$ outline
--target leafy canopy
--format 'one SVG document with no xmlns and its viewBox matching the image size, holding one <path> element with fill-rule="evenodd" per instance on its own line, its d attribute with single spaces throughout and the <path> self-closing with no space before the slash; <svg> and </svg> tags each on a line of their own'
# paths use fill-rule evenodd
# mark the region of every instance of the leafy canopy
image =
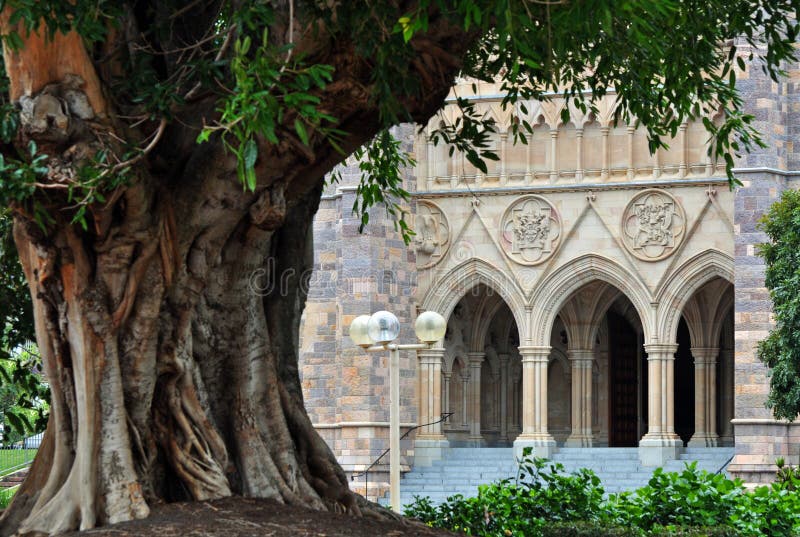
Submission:
<svg viewBox="0 0 800 537">
<path fill-rule="evenodd" d="M 280 6 L 260 0 L 193 2 L 174 0 L 135 2 L 100 0 L 6 0 L 0 3 L 23 32 L 44 26 L 49 34 L 74 30 L 82 34 L 90 50 L 97 50 L 133 11 L 149 23 L 121 59 L 127 75 L 108 81 L 121 117 L 144 133 L 132 141 L 112 144 L 84 163 L 79 173 L 59 179 L 68 190 L 73 220 L 89 230 L 87 206 L 104 202 L 106 194 L 127 180 L 124 170 L 138 162 L 159 141 L 166 125 L 199 95 L 216 95 L 216 109 L 196 138 L 201 143 L 218 134 L 238 160 L 238 174 L 245 189 L 257 189 L 256 166 L 263 146 L 290 139 L 310 155 L 321 142 L 341 150 L 341 141 L 349 134 L 338 129 L 339 120 L 322 107 L 321 94 L 339 74 L 323 53 L 297 50 L 296 25 L 333 44 L 351 44 L 353 60 L 368 63 L 371 75 L 365 81 L 382 128 L 366 157 L 380 156 L 380 162 L 364 170 L 355 210 L 364 214 L 374 204 L 384 203 L 392 213 L 405 196 L 397 167 L 409 162 L 399 145 L 388 142 L 387 128 L 413 119 L 409 104 L 426 90 L 418 57 L 431 47 L 439 64 L 460 65 L 461 75 L 481 80 L 500 80 L 506 106 L 560 92 L 582 110 L 591 109 L 597 98 L 614 89 L 620 102 L 618 115 L 647 127 L 653 151 L 689 117 L 710 117 L 722 110 L 725 119 L 720 126 L 704 121 L 712 139 L 711 156 L 725 159 L 731 181 L 734 156 L 761 143 L 735 89 L 737 74 L 758 52 L 761 67 L 776 80 L 783 61 L 793 58 L 799 0 L 538 0 L 419 0 L 415 2 L 289 2 Z M 52 179 L 35 147 L 11 147 L 16 127 L 14 106 L 5 99 L 0 103 L 3 168 L 0 201 L 4 204 L 28 204 L 46 229 L 49 198 L 43 192 Z M 495 125 L 477 112 L 469 99 L 457 98 L 463 114 L 452 123 L 444 122 L 432 133 L 433 141 L 457 150 L 483 171 L 486 159 L 497 159 L 486 142 Z M 443 22 L 461 28 L 468 52 L 454 56 L 445 45 L 431 43 L 428 31 Z M 190 32 L 175 26 L 187 12 L 211 6 L 216 10 L 208 28 Z M 512 124 L 514 141 L 527 142 L 532 126 L 523 121 Z M 286 20 L 286 10 L 300 22 L 276 38 L 276 23 Z M 19 32 L 1 36 L 7 48 L 23 46 Z M 183 46 L 165 51 L 165 44 L 179 41 Z M 453 70 L 440 69 L 452 81 Z"/>
<path fill-rule="evenodd" d="M 800 287 L 800 190 L 785 190 L 780 198 L 761 219 L 760 225 L 770 241 L 760 245 L 759 252 L 766 262 L 766 272 L 765 285 L 769 290 L 773 305 L 776 325 L 767 337 L 759 343 L 758 357 L 771 368 L 770 391 L 767 403 L 777 417 L 793 421 L 800 412 L 800 295 L 798 291 Z"/>
<path fill-rule="evenodd" d="M 0 420 L 3 441 L 13 441 L 26 434 L 42 431 L 46 425 L 48 412 L 49 388 L 43 380 L 41 372 L 41 361 L 36 348 L 31 342 L 35 337 L 30 294 L 18 258 L 11 231 L 12 221 L 7 209 L 0 212 Z"/>
</svg>

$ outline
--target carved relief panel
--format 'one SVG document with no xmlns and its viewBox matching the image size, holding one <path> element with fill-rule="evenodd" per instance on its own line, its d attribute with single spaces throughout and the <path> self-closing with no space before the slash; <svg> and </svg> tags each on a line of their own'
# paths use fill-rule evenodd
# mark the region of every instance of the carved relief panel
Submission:
<svg viewBox="0 0 800 537">
<path fill-rule="evenodd" d="M 554 207 L 544 198 L 532 195 L 523 197 L 513 203 L 506 211 L 501 224 L 501 242 L 504 252 L 515 262 L 525 265 L 535 265 L 543 262 L 551 256 L 558 248 L 561 231 L 561 224 L 560 219 Z"/>
<path fill-rule="evenodd" d="M 431 267 L 440 261 L 448 249 L 450 234 L 447 218 L 441 209 L 431 202 L 420 200 L 417 204 L 414 229 L 415 233 L 416 262 L 419 269 L 425 269 Z"/>
<path fill-rule="evenodd" d="M 685 231 L 685 213 L 678 201 L 665 191 L 651 189 L 641 192 L 630 201 L 623 214 L 622 225 L 622 235 L 625 246 L 636 257 L 645 261 L 658 261 L 671 255 L 680 244 L 684 237 Z"/>
</svg>

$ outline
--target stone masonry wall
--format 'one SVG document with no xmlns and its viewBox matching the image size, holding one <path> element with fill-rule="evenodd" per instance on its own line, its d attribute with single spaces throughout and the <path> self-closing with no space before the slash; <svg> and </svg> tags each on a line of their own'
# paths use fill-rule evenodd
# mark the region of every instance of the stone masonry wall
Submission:
<svg viewBox="0 0 800 537">
<path fill-rule="evenodd" d="M 352 214 L 360 173 L 357 162 L 351 157 L 341 169 L 341 181 L 327 188 L 314 223 L 315 260 L 301 332 L 301 375 L 306 405 L 313 423 L 332 449 L 348 474 L 362 470 L 376 459 L 388 446 L 389 397 L 388 353 L 366 353 L 354 345 L 348 336 L 349 323 L 357 316 L 385 309 L 395 313 L 401 324 L 400 342 L 414 342 L 413 322 L 416 317 L 415 294 L 416 276 L 414 252 L 406 246 L 382 206 L 370 210 L 369 223 L 363 233 L 359 232 L 360 216 Z M 401 352 L 401 422 L 404 431 L 417 422 L 417 360 L 415 352 Z M 370 473 L 370 498 L 388 482 L 388 455 Z M 409 126 L 397 130 L 396 135 L 405 141 L 405 149 L 410 151 L 413 129 Z M 411 440 L 402 443 L 405 465 L 411 465 Z M 363 492 L 364 477 L 353 481 L 353 488 Z"/>
<path fill-rule="evenodd" d="M 772 81 L 757 66 L 742 76 L 738 86 L 743 95 L 747 110 L 755 116 L 755 124 L 768 146 L 744 156 L 738 163 L 737 176 L 743 184 L 736 192 L 735 207 L 735 415 L 734 421 L 736 453 L 728 471 L 748 482 L 765 482 L 774 477 L 776 458 L 781 457 L 793 464 L 800 463 L 800 426 L 777 421 L 764 405 L 770 387 L 767 368 L 757 357 L 758 342 L 765 337 L 773 326 L 771 301 L 764 285 L 765 263 L 757 254 L 757 245 L 767 238 L 757 227 L 758 220 L 780 196 L 782 191 L 793 186 L 800 163 L 800 144 L 795 143 L 800 130 L 800 93 L 798 86 L 800 70 L 796 64 L 786 66 L 789 77 L 779 82 Z"/>
</svg>

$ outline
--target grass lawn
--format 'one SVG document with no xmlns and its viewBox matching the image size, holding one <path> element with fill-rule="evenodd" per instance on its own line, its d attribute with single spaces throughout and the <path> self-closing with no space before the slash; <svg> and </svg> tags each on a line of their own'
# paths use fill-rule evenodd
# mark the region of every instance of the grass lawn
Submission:
<svg viewBox="0 0 800 537">
<path fill-rule="evenodd" d="M 37 451 L 34 449 L 0 449 L 0 477 L 12 469 L 23 465 L 28 462 L 32 461 Z"/>
<path fill-rule="evenodd" d="M 5 489 L 0 489 L 0 509 L 5 509 L 8 505 L 16 492 L 17 492 L 19 486 L 9 488 Z"/>
</svg>

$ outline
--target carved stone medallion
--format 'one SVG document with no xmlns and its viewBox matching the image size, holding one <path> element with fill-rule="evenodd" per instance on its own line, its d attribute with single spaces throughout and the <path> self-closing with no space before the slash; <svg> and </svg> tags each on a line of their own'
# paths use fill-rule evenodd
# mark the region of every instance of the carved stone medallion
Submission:
<svg viewBox="0 0 800 537">
<path fill-rule="evenodd" d="M 647 261 L 658 261 L 671 255 L 683 240 L 685 233 L 685 213 L 678 201 L 665 191 L 652 189 L 641 192 L 630 201 L 623 214 L 622 225 L 622 235 L 625 246 L 637 258 Z"/>
<path fill-rule="evenodd" d="M 525 265 L 535 265 L 543 262 L 551 256 L 558 248 L 561 231 L 561 224 L 560 219 L 554 207 L 544 198 L 532 195 L 523 197 L 514 202 L 506 211 L 501 224 L 501 244 L 504 251 L 513 261 Z"/>
<path fill-rule="evenodd" d="M 417 268 L 426 269 L 438 263 L 443 257 L 449 247 L 449 226 L 445 215 L 441 209 L 431 202 L 420 200 L 417 204 L 414 229 L 416 234 L 414 238 Z"/>
</svg>

